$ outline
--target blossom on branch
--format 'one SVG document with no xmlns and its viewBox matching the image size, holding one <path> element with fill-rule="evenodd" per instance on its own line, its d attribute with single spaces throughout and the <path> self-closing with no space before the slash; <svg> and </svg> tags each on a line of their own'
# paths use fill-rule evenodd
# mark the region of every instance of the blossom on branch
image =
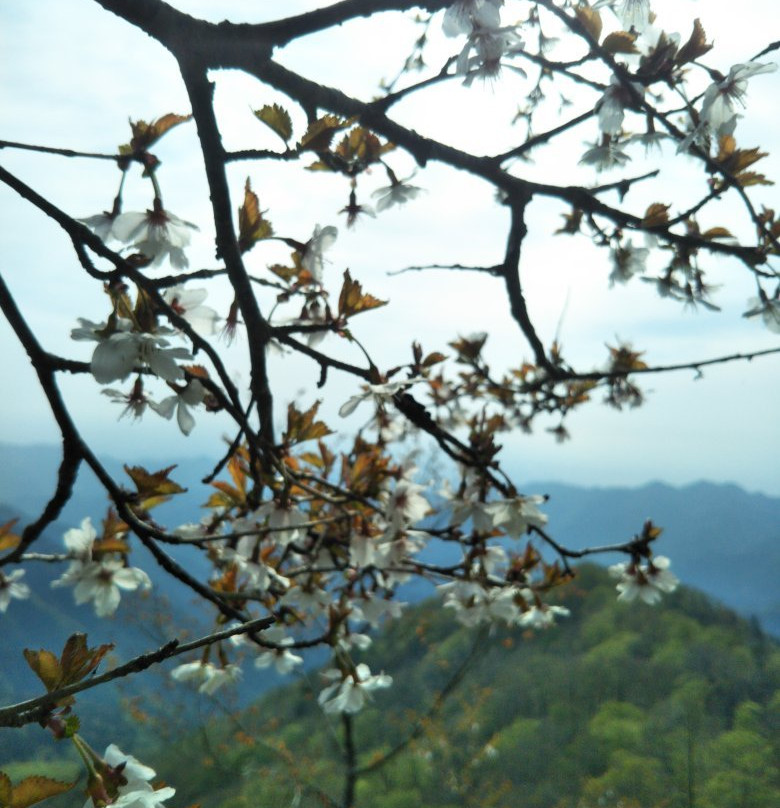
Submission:
<svg viewBox="0 0 780 808">
<path fill-rule="evenodd" d="M 190 407 L 197 406 L 203 402 L 207 391 L 198 379 L 191 378 L 185 386 L 176 389 L 176 394 L 165 399 L 159 403 L 148 401 L 149 405 L 155 412 L 168 420 L 172 418 L 175 410 L 177 417 L 177 423 L 183 435 L 189 435 L 195 425 L 195 420 L 190 411 Z"/>
<path fill-rule="evenodd" d="M 209 662 L 198 661 L 179 665 L 171 671 L 170 676 L 176 681 L 189 681 L 197 686 L 198 692 L 211 695 L 224 686 L 236 683 L 242 674 L 240 667 L 234 664 L 229 664 L 221 667 Z"/>
<path fill-rule="evenodd" d="M 339 416 L 345 417 L 353 413 L 360 403 L 373 399 L 376 406 L 382 408 L 399 392 L 416 383 L 423 380 L 420 376 L 405 380 L 375 384 L 363 385 L 364 392 L 348 399 L 339 410 Z"/>
<path fill-rule="evenodd" d="M 311 237 L 304 247 L 301 262 L 303 266 L 317 283 L 322 283 L 324 265 L 324 252 L 330 248 L 336 240 L 338 235 L 338 229 L 333 226 L 321 227 L 317 224 Z"/>
<path fill-rule="evenodd" d="M 775 333 L 780 333 L 780 287 L 779 285 L 774 297 L 770 298 L 761 290 L 760 296 L 751 298 L 748 301 L 749 310 L 744 313 L 742 317 L 749 318 L 761 316 L 765 326 L 771 331 Z"/>
<path fill-rule="evenodd" d="M 104 384 L 124 379 L 137 368 L 146 366 L 156 375 L 168 382 L 182 381 L 185 372 L 176 364 L 176 359 L 188 360 L 193 357 L 185 348 L 171 347 L 163 335 L 175 333 L 168 329 L 158 329 L 155 334 L 130 331 L 132 325 L 129 321 L 121 318 L 114 319 L 112 331 L 107 324 L 96 324 L 83 318 L 78 318 L 81 326 L 71 331 L 71 338 L 75 340 L 93 340 L 98 342 L 91 360 L 91 372 L 97 382 Z"/>
<path fill-rule="evenodd" d="M 120 589 L 127 591 L 151 588 L 151 582 L 148 576 L 143 570 L 125 565 L 123 560 L 113 558 L 93 557 L 97 535 L 89 517 L 81 522 L 81 527 L 68 530 L 64 535 L 64 542 L 72 560 L 64 574 L 51 583 L 52 587 L 73 586 L 75 601 L 79 605 L 90 601 L 94 602 L 95 612 L 100 617 L 105 617 L 115 613 L 120 601 Z"/>
<path fill-rule="evenodd" d="M 156 198 L 153 209 L 142 212 L 130 212 L 121 214 L 112 222 L 111 235 L 119 241 L 130 245 L 149 259 L 153 265 L 159 266 L 167 256 L 172 266 L 178 269 L 184 269 L 190 264 L 183 250 L 191 241 L 191 231 L 200 229 L 194 224 L 183 220 L 163 208 Z"/>
<path fill-rule="evenodd" d="M 372 674 L 369 667 L 364 663 L 360 663 L 352 670 L 346 674 L 338 669 L 328 669 L 322 675 L 333 683 L 329 685 L 319 694 L 318 702 L 326 713 L 341 713 L 354 714 L 361 710 L 367 699 L 373 691 L 389 687 L 392 683 L 392 677 L 383 673 L 376 675 Z"/>
<path fill-rule="evenodd" d="M 387 169 L 391 182 L 390 186 L 386 186 L 373 191 L 372 196 L 377 198 L 376 208 L 379 213 L 396 204 L 401 205 L 415 198 L 424 189 L 408 184 L 410 177 L 404 180 L 398 180 L 393 172 L 389 169 Z"/>
<path fill-rule="evenodd" d="M 632 602 L 638 598 L 649 604 L 654 604 L 660 600 L 663 593 L 671 593 L 677 588 L 679 581 L 677 577 L 669 571 L 670 561 L 666 556 L 655 556 L 643 566 L 636 561 L 618 563 L 609 567 L 609 572 L 612 577 L 619 579 L 616 589 L 619 591 L 618 600 Z"/>
<path fill-rule="evenodd" d="M 503 4 L 503 0 L 455 0 L 452 5 L 447 8 L 444 15 L 442 27 L 446 36 L 453 37 L 463 34 L 470 34 L 475 26 L 491 27 L 495 28 L 500 25 L 500 9 Z"/>
<path fill-rule="evenodd" d="M 165 290 L 162 295 L 164 301 L 179 315 L 190 324 L 194 331 L 203 336 L 210 336 L 217 333 L 217 321 L 221 319 L 217 312 L 210 307 L 201 305 L 207 296 L 207 289 L 186 289 L 183 285 L 178 285 Z"/>
<path fill-rule="evenodd" d="M 747 80 L 755 75 L 775 71 L 778 66 L 774 63 L 764 63 L 750 62 L 745 64 L 738 64 L 733 66 L 726 77 L 710 85 L 705 92 L 702 100 L 701 117 L 713 131 L 720 135 L 733 133 L 739 115 L 735 109 L 735 105 L 745 107 L 745 98 L 747 91 Z"/>
<path fill-rule="evenodd" d="M 25 574 L 25 570 L 16 570 L 6 573 L 0 572 L 0 613 L 4 613 L 8 608 L 12 599 L 27 599 L 30 595 L 30 589 L 28 585 L 20 582 L 20 580 Z"/>
<path fill-rule="evenodd" d="M 157 774 L 153 769 L 143 764 L 131 755 L 126 755 L 116 745 L 110 744 L 101 758 L 94 762 L 94 772 L 91 776 L 88 791 L 92 799 L 91 803 L 99 808 L 107 804 L 121 808 L 156 808 L 176 793 L 174 787 L 166 786 L 155 789 L 150 782 Z"/>
</svg>

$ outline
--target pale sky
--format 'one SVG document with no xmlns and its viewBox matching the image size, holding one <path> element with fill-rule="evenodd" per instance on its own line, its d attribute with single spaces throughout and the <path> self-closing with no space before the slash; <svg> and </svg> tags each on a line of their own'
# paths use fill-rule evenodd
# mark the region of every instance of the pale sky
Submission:
<svg viewBox="0 0 780 808">
<path fill-rule="evenodd" d="M 510 315 L 498 280 L 476 274 L 434 272 L 387 275 L 408 265 L 430 263 L 496 264 L 503 257 L 507 215 L 484 184 L 435 164 L 417 171 L 413 182 L 427 191 L 403 209 L 394 208 L 347 231 L 339 210 L 348 201 L 344 179 L 265 163 L 236 165 L 230 170 L 236 208 L 248 175 L 277 232 L 305 241 L 316 223 L 340 227 L 326 270 L 335 295 L 345 267 L 373 294 L 392 303 L 383 310 L 357 317 L 352 328 L 382 369 L 410 360 L 410 341 L 420 339 L 426 351 L 441 350 L 456 336 L 489 331 L 488 355 L 496 372 L 531 355 Z M 523 480 L 557 480 L 588 485 L 639 484 L 656 479 L 678 484 L 702 479 L 735 482 L 749 489 L 780 496 L 778 398 L 780 391 L 780 356 L 710 368 L 699 381 L 689 371 L 643 379 L 649 400 L 641 409 L 617 413 L 595 401 L 567 421 L 573 439 L 559 446 L 540 422 L 535 435 L 503 436 L 507 467 L 521 490 Z M 153 41 L 88 0 L 4 0 L 0 4 L 0 34 L 3 54 L 1 139 L 107 153 L 129 139 L 128 120 L 190 110 L 173 58 Z M 722 312 L 693 312 L 656 296 L 652 286 L 637 281 L 610 290 L 608 253 L 593 249 L 586 238 L 551 237 L 565 208 L 539 200 L 528 211 L 531 235 L 524 246 L 522 278 L 531 313 L 546 346 L 558 331 L 567 358 L 584 370 L 604 364 L 607 343 L 629 340 L 655 365 L 778 347 L 778 340 L 757 321 L 741 318 L 756 286 L 735 261 L 702 258 L 720 289 L 714 297 Z M 66 238 L 46 218 L 5 187 L 0 187 L 2 272 L 28 320 L 51 351 L 88 360 L 91 346 L 69 340 L 77 317 L 105 320 L 108 305 L 100 287 L 83 276 Z M 384 15 L 381 28 L 364 20 L 295 44 L 277 56 L 284 64 L 364 99 L 374 95 L 380 79 L 396 73 L 417 33 L 406 16 Z M 509 74 L 494 87 L 454 82 L 400 105 L 393 114 L 422 132 L 483 154 L 516 145 L 521 131 L 510 126 L 525 81 Z M 150 414 L 140 423 L 117 419 L 120 409 L 101 396 L 94 380 L 64 378 L 63 388 L 86 438 L 96 441 L 99 455 L 176 457 L 218 453 L 225 423 L 202 412 L 190 438 L 181 437 L 174 425 Z M 775 37 L 766 33 L 777 8 L 771 0 L 745 0 L 736 19 L 730 5 L 682 0 L 654 0 L 663 27 L 687 37 L 693 17 L 699 16 L 716 49 L 705 61 L 725 73 L 732 64 L 746 61 Z M 119 176 L 112 162 L 78 160 L 0 149 L 0 163 L 74 216 L 88 216 L 109 207 Z M 157 144 L 166 208 L 201 227 L 189 253 L 191 267 L 215 267 L 208 198 L 193 125 L 184 125 Z M 6 362 L 0 417 L 0 442 L 55 443 L 59 437 L 26 357 L 4 321 L 0 331 Z M 358 425 L 369 409 L 344 423 L 336 415 L 339 405 L 358 390 L 355 381 L 332 373 L 324 390 L 315 390 L 319 369 L 309 362 L 288 357 L 272 361 L 272 380 L 280 420 L 292 398 L 306 406 L 323 396 L 323 414 L 333 427 Z M 283 98 L 239 74 L 214 75 L 227 148 L 278 147 L 275 137 L 252 117 L 251 110 Z M 561 147 L 538 153 L 537 162 L 521 169 L 530 178 L 562 183 L 598 183 L 620 178 L 577 165 L 577 157 L 598 134 L 593 120 L 578 128 Z M 780 72 L 751 79 L 746 116 L 737 129 L 740 146 L 780 150 L 776 124 Z M 627 200 L 639 214 L 653 200 L 680 208 L 703 186 L 692 161 L 669 150 L 663 168 L 664 186 L 638 187 Z M 319 3 L 180 0 L 171 4 L 195 16 L 253 22 L 306 10 Z M 723 224 L 739 234 L 739 210 L 724 200 L 701 218 L 704 226 Z M 134 172 L 127 182 L 125 210 L 142 210 L 150 204 L 148 186 Z M 248 262 L 253 273 L 286 256 L 277 245 L 263 246 L 251 252 Z M 436 36 L 430 64 L 459 52 L 458 42 Z M 329 335 L 323 346 L 360 365 L 358 350 Z M 236 346 L 228 352 L 228 366 L 239 380 L 248 377 L 243 352 Z M 361 199 L 387 182 L 381 169 L 359 184 Z M 400 178 L 416 167 L 398 151 L 387 158 Z M 777 208 L 777 190 L 770 186 L 754 193 L 755 203 Z M 780 177 L 777 153 L 757 166 L 771 177 Z M 224 311 L 228 297 L 215 287 L 209 301 Z M 629 168 L 638 175 L 648 168 L 637 157 Z M 300 137 L 302 116 L 289 105 Z"/>
</svg>

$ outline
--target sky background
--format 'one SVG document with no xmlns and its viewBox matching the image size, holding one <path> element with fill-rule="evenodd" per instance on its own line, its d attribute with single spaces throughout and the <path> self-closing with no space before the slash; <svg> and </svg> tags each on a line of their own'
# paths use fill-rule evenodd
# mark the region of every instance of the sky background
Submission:
<svg viewBox="0 0 780 808">
<path fill-rule="evenodd" d="M 436 164 L 417 170 L 413 183 L 427 189 L 412 205 L 391 209 L 349 231 L 339 213 L 349 193 L 344 179 L 265 163 L 232 165 L 230 175 L 236 208 L 248 175 L 277 232 L 305 242 L 316 224 L 339 226 L 339 239 L 327 256 L 326 281 L 337 295 L 345 267 L 373 294 L 392 304 L 355 320 L 352 328 L 382 369 L 408 361 L 414 338 L 428 351 L 443 350 L 455 336 L 489 331 L 487 353 L 496 372 L 531 356 L 523 337 L 509 316 L 500 281 L 483 275 L 437 271 L 390 274 L 406 266 L 430 263 L 495 264 L 503 258 L 508 216 L 486 185 Z M 712 367 L 699 380 L 689 371 L 644 379 L 648 400 L 642 408 L 618 413 L 595 401 L 566 421 L 573 439 L 559 446 L 540 422 L 535 434 L 502 436 L 506 464 L 521 491 L 525 480 L 556 480 L 587 485 L 637 485 L 654 479 L 679 484 L 701 479 L 735 482 L 748 489 L 780 496 L 778 395 L 780 391 L 780 357 Z M 0 2 L 2 139 L 111 154 L 130 137 L 127 121 L 190 109 L 174 60 L 158 44 L 89 0 Z M 737 262 L 704 257 L 722 312 L 691 311 L 657 296 L 651 285 L 638 282 L 609 289 L 609 257 L 583 237 L 553 237 L 565 207 L 540 199 L 529 208 L 529 237 L 524 245 L 522 279 L 531 314 L 546 346 L 558 334 L 568 360 L 583 369 L 604 365 L 607 344 L 626 339 L 644 351 L 647 363 L 666 364 L 776 347 L 779 341 L 757 321 L 741 318 L 756 285 Z M 87 361 L 92 346 L 69 340 L 77 317 L 104 321 L 108 303 L 99 285 L 83 277 L 66 237 L 42 215 L 4 186 L 0 188 L 2 272 L 24 313 L 48 350 Z M 276 56 L 283 64 L 366 100 L 376 94 L 379 80 L 394 76 L 418 33 L 408 15 L 388 14 L 378 21 L 359 21 L 296 43 Z M 508 72 L 500 83 L 463 87 L 457 80 L 398 105 L 392 114 L 423 133 L 482 154 L 507 149 L 520 142 L 523 130 L 509 126 L 527 82 Z M 94 380 L 63 378 L 61 383 L 84 436 L 103 454 L 132 459 L 153 456 L 168 462 L 220 452 L 225 423 L 202 412 L 189 439 L 152 413 L 141 422 L 116 421 L 120 410 L 101 395 Z M 660 24 L 686 38 L 696 15 L 717 47 L 704 61 L 725 73 L 732 64 L 747 61 L 768 43 L 767 22 L 777 18 L 773 1 L 744 0 L 736 18 L 731 6 L 689 0 L 655 1 Z M 72 215 L 87 216 L 109 208 L 120 176 L 112 162 L 79 160 L 0 149 L 0 163 Z M 215 267 L 208 197 L 193 124 L 181 126 L 157 145 L 165 207 L 202 228 L 188 253 L 192 267 Z M 0 442 L 55 443 L 59 437 L 28 360 L 3 321 L 0 336 L 6 362 L 0 412 Z M 279 140 L 252 117 L 251 109 L 285 99 L 236 72 L 215 75 L 217 104 L 226 148 L 278 148 Z M 346 423 L 338 419 L 337 408 L 358 389 L 354 381 L 332 373 L 324 390 L 316 391 L 319 367 L 287 355 L 273 358 L 271 374 L 280 419 L 292 399 L 305 406 L 322 396 L 322 412 L 333 428 L 358 426 L 368 407 Z M 528 178 L 560 183 L 597 183 L 620 178 L 576 165 L 586 142 L 597 138 L 597 122 L 592 119 L 518 171 Z M 672 146 L 665 153 L 660 184 L 637 187 L 626 200 L 636 214 L 657 200 L 681 209 L 703 189 L 694 161 L 674 155 Z M 739 144 L 777 150 L 776 104 L 780 72 L 751 80 L 746 116 L 737 129 Z M 316 7 L 318 2 L 180 1 L 171 4 L 197 17 L 256 22 Z M 700 218 L 703 226 L 725 225 L 738 235 L 751 234 L 738 207 L 722 200 Z M 126 185 L 125 211 L 149 207 L 149 186 L 133 171 Z M 253 273 L 289 255 L 287 248 L 264 244 L 247 256 Z M 440 37 L 438 22 L 429 59 L 434 68 L 459 50 L 458 42 Z M 238 381 L 247 380 L 247 363 L 239 345 L 226 351 L 228 367 Z M 329 335 L 322 347 L 360 365 L 358 350 Z M 360 180 L 359 199 L 388 183 L 382 170 Z M 398 151 L 387 158 L 400 178 L 415 171 L 411 159 Z M 593 97 L 567 86 L 572 111 L 592 107 Z M 754 194 L 755 202 L 777 208 L 777 190 L 771 186 Z M 780 177 L 780 161 L 775 154 L 757 166 L 771 177 Z M 230 298 L 215 286 L 208 301 L 223 312 Z M 629 168 L 634 175 L 651 167 L 636 155 Z M 288 103 L 299 138 L 304 126 L 301 114 Z M 550 124 L 557 120 L 557 101 L 547 113 Z"/>
</svg>

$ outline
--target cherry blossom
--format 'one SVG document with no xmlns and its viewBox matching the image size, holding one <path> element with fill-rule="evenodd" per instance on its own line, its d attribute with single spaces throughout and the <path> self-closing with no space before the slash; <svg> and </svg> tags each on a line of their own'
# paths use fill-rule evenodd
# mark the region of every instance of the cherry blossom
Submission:
<svg viewBox="0 0 780 808">
<path fill-rule="evenodd" d="M 176 681 L 188 681 L 198 686 L 198 692 L 211 695 L 222 687 L 236 682 L 242 675 L 241 667 L 231 664 L 221 667 L 209 662 L 197 661 L 179 665 L 170 672 L 170 677 Z"/>
<path fill-rule="evenodd" d="M 6 612 L 12 599 L 24 599 L 30 597 L 30 589 L 28 585 L 20 582 L 20 580 L 25 574 L 25 570 L 15 570 L 10 572 L 4 573 L 0 570 L 0 613 Z"/>
<path fill-rule="evenodd" d="M 470 34 L 475 24 L 488 27 L 498 27 L 500 23 L 500 9 L 503 4 L 503 0 L 456 0 L 445 12 L 442 25 L 445 36 L 452 37 L 462 34 Z"/>
<path fill-rule="evenodd" d="M 755 317 L 760 315 L 766 327 L 771 331 L 775 333 L 780 333 L 780 287 L 779 285 L 774 297 L 770 298 L 762 291 L 759 297 L 752 297 L 748 301 L 749 310 L 742 315 L 747 318 Z"/>
<path fill-rule="evenodd" d="M 111 744 L 106 749 L 102 759 L 97 760 L 95 769 L 99 779 L 93 777 L 90 792 L 92 799 L 87 801 L 85 808 L 91 804 L 104 805 L 108 799 L 111 805 L 123 808 L 157 808 L 176 793 L 175 787 L 166 786 L 156 789 L 149 782 L 157 775 L 154 770 L 138 761 L 134 756 L 124 754 L 116 745 Z"/>
<path fill-rule="evenodd" d="M 400 381 L 377 384 L 369 384 L 363 386 L 364 392 L 358 395 L 350 397 L 339 409 L 339 415 L 345 417 L 349 415 L 364 401 L 373 399 L 377 407 L 382 407 L 393 398 L 396 394 L 423 379 L 416 377 Z"/>
<path fill-rule="evenodd" d="M 192 230 L 199 230 L 196 225 L 180 219 L 172 213 L 163 209 L 159 200 L 155 200 L 154 209 L 143 212 L 130 212 L 121 214 L 115 219 L 111 228 L 111 235 L 119 241 L 130 245 L 151 260 L 154 266 L 159 266 L 167 256 L 172 266 L 178 269 L 185 269 L 189 263 L 183 249 L 190 244 Z"/>
<path fill-rule="evenodd" d="M 82 522 L 80 528 L 72 528 L 64 534 L 64 542 L 72 560 L 67 570 L 56 580 L 51 583 L 52 587 L 67 586 L 74 586 L 74 597 L 77 604 L 94 601 L 96 615 L 103 617 L 113 614 L 120 603 L 120 589 L 131 591 L 140 588 L 147 589 L 151 587 L 151 582 L 148 576 L 143 570 L 127 566 L 121 560 L 109 558 L 93 559 L 93 549 L 97 535 L 88 516 Z"/>
<path fill-rule="evenodd" d="M 279 646 L 265 651 L 258 655 L 254 662 L 255 667 L 259 669 L 265 669 L 273 666 L 279 674 L 286 675 L 303 663 L 303 658 L 295 654 L 287 647 L 294 642 L 292 638 L 284 635 L 284 630 L 278 626 L 273 626 L 263 632 L 263 638 Z M 241 639 L 245 640 L 244 635 L 239 635 Z"/>
<path fill-rule="evenodd" d="M 318 283 L 322 282 L 324 266 L 324 252 L 330 248 L 336 240 L 339 231 L 333 226 L 328 226 L 321 228 L 319 224 L 314 229 L 312 236 L 306 244 L 303 253 L 301 262 L 304 268 L 308 270 L 314 280 Z"/>
<path fill-rule="evenodd" d="M 596 106 L 600 130 L 606 134 L 615 136 L 620 133 L 625 115 L 625 108 L 633 106 L 634 100 L 630 91 L 617 77 L 614 77 Z M 641 98 L 642 92 L 642 86 L 636 83 L 631 83 L 635 91 Z"/>
<path fill-rule="evenodd" d="M 625 283 L 634 276 L 644 274 L 649 253 L 649 249 L 645 248 L 634 247 L 629 238 L 625 243 L 611 250 L 611 256 L 614 268 L 610 274 L 610 285 L 617 283 Z"/>
<path fill-rule="evenodd" d="M 147 574 L 142 569 L 125 566 L 123 562 L 117 559 L 108 559 L 99 561 L 84 562 L 80 560 L 73 561 L 68 570 L 58 579 L 52 582 L 52 587 L 67 586 L 74 586 L 74 598 L 77 605 L 93 601 L 96 615 L 104 618 L 114 613 L 120 602 L 120 590 L 133 591 L 139 588 L 146 589 L 151 588 L 151 582 Z"/>
<path fill-rule="evenodd" d="M 377 198 L 376 208 L 379 213 L 394 205 L 400 205 L 404 204 L 408 201 L 416 198 L 424 189 L 408 184 L 410 177 L 403 180 L 398 180 L 393 172 L 387 168 L 391 184 L 376 190 L 371 195 Z"/>
<path fill-rule="evenodd" d="M 116 217 L 113 213 L 107 212 L 98 214 L 80 219 L 79 221 L 90 229 L 96 235 L 105 242 L 109 241 L 113 236 L 112 229 Z"/>
<path fill-rule="evenodd" d="M 124 379 L 139 366 L 146 366 L 156 375 L 168 382 L 176 382 L 183 379 L 184 373 L 175 360 L 188 360 L 192 358 L 191 353 L 182 347 L 169 347 L 169 343 L 164 337 L 153 334 L 120 331 L 99 342 L 93 354 L 91 362 L 91 371 L 96 381 L 103 384 Z"/>
<path fill-rule="evenodd" d="M 196 406 L 202 403 L 206 395 L 206 390 L 199 380 L 192 378 L 183 388 L 177 388 L 176 394 L 157 403 L 148 400 L 149 406 L 158 414 L 170 421 L 175 411 L 177 416 L 177 423 L 183 435 L 189 435 L 195 425 L 195 420 L 190 411 L 190 407 Z"/>
<path fill-rule="evenodd" d="M 475 25 L 468 37 L 467 41 L 456 62 L 456 73 L 465 77 L 463 84 L 468 87 L 478 76 L 489 80 L 500 74 L 502 58 L 522 50 L 524 43 L 514 27 L 502 27 Z"/>
<path fill-rule="evenodd" d="M 210 336 L 217 333 L 217 321 L 221 319 L 215 310 L 207 306 L 201 305 L 208 293 L 206 289 L 186 289 L 183 285 L 178 285 L 165 290 L 162 296 L 164 301 L 179 315 L 188 322 L 197 333 L 203 336 Z"/>
<path fill-rule="evenodd" d="M 738 64 L 733 66 L 725 78 L 710 85 L 705 92 L 702 100 L 701 119 L 720 135 L 733 133 L 736 121 L 739 116 L 735 109 L 736 103 L 744 108 L 748 79 L 756 75 L 774 71 L 778 66 L 774 63 L 764 63 L 751 62 L 744 64 Z"/>
<path fill-rule="evenodd" d="M 609 567 L 609 572 L 612 577 L 619 579 L 616 589 L 619 591 L 618 600 L 630 602 L 639 598 L 650 605 L 659 601 L 664 593 L 674 592 L 680 582 L 675 575 L 669 571 L 670 561 L 666 556 L 655 556 L 643 566 L 636 561 L 619 563 Z"/>
<path fill-rule="evenodd" d="M 333 683 L 329 685 L 319 694 L 318 702 L 326 713 L 344 713 L 353 714 L 361 710 L 373 691 L 389 687 L 392 683 L 392 677 L 383 673 L 373 676 L 369 667 L 364 663 L 359 663 L 353 670 L 345 675 L 340 669 L 327 669 L 322 675 Z"/>
<path fill-rule="evenodd" d="M 650 24 L 650 0 L 599 0 L 592 7 L 596 9 L 606 6 L 610 7 L 619 19 L 624 31 L 633 29 L 638 32 L 644 31 Z"/>
<path fill-rule="evenodd" d="M 592 144 L 590 148 L 586 150 L 580 160 L 580 164 L 585 164 L 594 165 L 597 171 L 605 170 L 622 166 L 629 162 L 631 158 L 614 143 L 609 136 L 605 136 L 601 144 Z"/>
</svg>

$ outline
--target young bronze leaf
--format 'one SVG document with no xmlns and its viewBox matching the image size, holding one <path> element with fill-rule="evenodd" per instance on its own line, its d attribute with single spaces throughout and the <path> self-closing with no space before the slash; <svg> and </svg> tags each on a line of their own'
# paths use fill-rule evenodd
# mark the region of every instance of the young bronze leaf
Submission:
<svg viewBox="0 0 780 808">
<path fill-rule="evenodd" d="M 80 681 L 96 669 L 106 654 L 113 649 L 114 644 L 104 644 L 94 649 L 88 648 L 86 635 L 82 633 L 75 633 L 67 640 L 60 659 L 60 667 L 62 679 L 61 685 L 72 684 Z"/>
<path fill-rule="evenodd" d="M 191 115 L 178 115 L 169 113 L 149 123 L 145 121 L 130 122 L 132 137 L 130 144 L 130 150 L 135 153 L 145 151 L 172 128 L 191 119 Z"/>
<path fill-rule="evenodd" d="M 748 171 L 739 173 L 735 178 L 738 184 L 742 187 L 747 187 L 757 185 L 769 186 L 775 183 L 771 180 L 767 179 L 766 176 L 757 172 Z"/>
<path fill-rule="evenodd" d="M 689 39 L 680 49 L 675 58 L 675 63 L 679 65 L 694 61 L 712 49 L 713 45 L 706 42 L 706 34 L 701 24 L 700 19 L 696 18 L 693 24 L 693 30 Z"/>
<path fill-rule="evenodd" d="M 575 10 L 575 14 L 578 20 L 587 33 L 598 43 L 602 29 L 602 21 L 599 12 L 586 5 L 580 5 Z"/>
<path fill-rule="evenodd" d="M 318 152 L 327 151 L 336 132 L 349 126 L 351 122 L 350 120 L 343 120 L 337 116 L 333 115 L 327 115 L 310 124 L 299 144 L 299 149 L 303 151 L 308 150 Z"/>
<path fill-rule="evenodd" d="M 618 53 L 629 54 L 633 54 L 638 52 L 635 44 L 638 34 L 634 33 L 622 31 L 610 33 L 603 41 L 602 46 L 606 51 L 614 55 Z"/>
<path fill-rule="evenodd" d="M 263 123 L 271 129 L 286 143 L 292 138 L 292 124 L 291 119 L 287 111 L 279 105 L 274 103 L 273 105 L 265 105 L 259 110 L 254 110 L 254 115 Z"/>
<path fill-rule="evenodd" d="M 319 439 L 334 432 L 322 421 L 315 420 L 320 402 L 318 401 L 308 410 L 302 413 L 291 403 L 288 407 L 288 424 L 283 439 L 285 444 L 298 443 L 313 439 Z"/>
<path fill-rule="evenodd" d="M 664 226 L 669 220 L 668 211 L 671 205 L 664 205 L 660 203 L 652 203 L 647 209 L 641 223 L 643 227 L 650 228 Z"/>
<path fill-rule="evenodd" d="M 349 270 L 345 270 L 344 277 L 344 282 L 340 294 L 338 311 L 340 317 L 347 318 L 355 314 L 373 309 L 387 304 L 387 301 L 380 300 L 369 294 L 363 294 L 361 284 L 357 281 L 352 280 Z"/>
<path fill-rule="evenodd" d="M 68 791 L 75 785 L 75 781 L 70 783 L 59 781 L 40 775 L 33 775 L 25 778 L 12 788 L 12 794 L 8 803 L 3 801 L 3 789 L 0 785 L 0 807 L 5 808 L 6 804 L 11 808 L 27 808 L 49 798 Z"/>
<path fill-rule="evenodd" d="M 242 254 L 247 252 L 259 241 L 268 238 L 273 235 L 273 229 L 269 221 L 263 218 L 263 213 L 260 209 L 258 196 L 252 191 L 250 180 L 248 177 L 245 184 L 244 201 L 238 212 L 239 226 L 239 248 Z"/>
<path fill-rule="evenodd" d="M 38 651 L 34 651 L 30 649 L 24 649 L 23 653 L 28 664 L 42 682 L 48 691 L 52 691 L 58 687 L 61 681 L 62 676 L 62 672 L 59 661 L 53 653 L 44 649 Z"/>
<path fill-rule="evenodd" d="M 728 238 L 733 238 L 732 233 L 726 228 L 721 226 L 717 226 L 707 230 L 700 235 L 705 239 Z"/>
<path fill-rule="evenodd" d="M 145 509 L 149 509 L 168 500 L 171 495 L 185 492 L 187 490 L 168 478 L 168 474 L 177 466 L 174 465 L 153 473 L 149 472 L 141 466 L 129 467 L 125 465 L 124 470 L 131 478 L 136 486 L 138 497 L 137 505 Z"/>
<path fill-rule="evenodd" d="M 13 549 L 19 544 L 20 538 L 17 534 L 12 533 L 11 530 L 18 520 L 18 517 L 11 520 L 0 526 L 0 551 L 9 550 Z"/>
</svg>

